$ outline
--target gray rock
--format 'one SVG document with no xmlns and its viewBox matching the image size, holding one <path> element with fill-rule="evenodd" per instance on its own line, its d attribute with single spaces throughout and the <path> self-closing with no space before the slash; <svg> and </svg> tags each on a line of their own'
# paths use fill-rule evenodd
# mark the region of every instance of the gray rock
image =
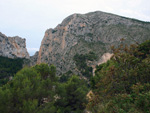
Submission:
<svg viewBox="0 0 150 113">
<path fill-rule="evenodd" d="M 29 55 L 26 48 L 26 40 L 21 38 L 17 36 L 13 37 L 8 37 L 3 34 L 0 32 L 0 56 L 2 56 L 10 58 L 29 58 Z"/>
<path fill-rule="evenodd" d="M 32 56 L 30 56 L 29 61 L 29 63 L 26 63 L 30 66 L 36 65 L 38 57 L 39 52 L 38 51 Z"/>
<path fill-rule="evenodd" d="M 144 22 L 137 20 L 123 17 L 98 11 L 86 14 L 74 14 L 68 17 L 60 24 L 55 28 L 53 29 L 48 29 L 45 33 L 45 35 L 42 41 L 40 49 L 38 55 L 37 63 L 41 63 L 44 62 L 50 64 L 54 64 L 57 68 L 57 72 L 60 73 L 64 73 L 70 70 L 72 70 L 75 74 L 79 74 L 80 72 L 76 67 L 75 63 L 73 59 L 74 55 L 78 53 L 79 54 L 84 54 L 88 53 L 92 51 L 96 53 L 98 57 L 97 61 L 93 61 L 92 65 L 97 65 L 99 60 L 104 53 L 111 52 L 110 47 L 110 46 L 114 45 L 117 46 L 121 43 L 119 39 L 123 38 L 125 39 L 125 43 L 129 45 L 130 44 L 135 43 L 135 41 L 140 43 L 148 39 L 150 39 L 150 23 L 148 22 Z"/>
</svg>

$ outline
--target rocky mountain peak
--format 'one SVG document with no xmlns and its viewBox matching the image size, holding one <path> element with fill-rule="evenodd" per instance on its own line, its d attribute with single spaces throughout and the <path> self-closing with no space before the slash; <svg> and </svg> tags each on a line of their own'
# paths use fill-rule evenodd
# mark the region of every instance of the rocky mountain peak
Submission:
<svg viewBox="0 0 150 113">
<path fill-rule="evenodd" d="M 26 40 L 21 38 L 22 37 L 17 36 L 13 37 L 8 37 L 5 35 L 1 33 L 0 34 L 0 56 L 2 56 L 12 58 L 17 58 L 15 57 L 20 58 L 29 58 L 29 55 L 26 48 Z"/>
<path fill-rule="evenodd" d="M 61 24 L 59 24 L 56 28 L 47 30 L 43 39 L 41 45 L 38 55 L 37 63 L 45 62 L 46 63 L 55 65 L 60 73 L 64 73 L 70 70 L 75 72 L 73 73 L 80 73 L 74 60 L 73 59 L 76 54 L 87 54 L 91 52 L 93 52 L 97 55 L 98 59 L 95 59 L 91 65 L 97 65 L 99 60 L 102 56 L 104 53 L 111 52 L 110 49 L 111 44 L 116 46 L 120 44 L 120 39 L 124 38 L 126 44 L 130 44 L 135 43 L 135 41 L 139 42 L 140 43 L 148 39 L 150 39 L 150 23 L 128 18 L 123 17 L 112 14 L 96 11 L 97 12 L 93 12 L 85 14 L 74 14 L 64 19 Z"/>
</svg>

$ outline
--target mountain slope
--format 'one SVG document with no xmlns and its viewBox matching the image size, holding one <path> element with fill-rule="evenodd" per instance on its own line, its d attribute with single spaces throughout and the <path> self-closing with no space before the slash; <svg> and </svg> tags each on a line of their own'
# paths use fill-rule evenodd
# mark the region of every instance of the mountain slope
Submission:
<svg viewBox="0 0 150 113">
<path fill-rule="evenodd" d="M 117 45 L 121 43 L 119 39 L 123 38 L 125 39 L 125 43 L 130 44 L 137 42 L 140 43 L 148 39 L 150 39 L 150 23 L 118 16 L 116 15 L 106 13 L 98 11 L 97 12 L 93 12 L 85 14 L 74 14 L 68 17 L 60 24 L 55 28 L 53 29 L 48 29 L 45 33 L 45 35 L 42 41 L 38 56 L 37 63 L 45 62 L 46 63 L 50 64 L 54 64 L 57 68 L 58 73 L 64 73 L 70 70 L 77 74 L 81 74 L 79 69 L 73 59 L 76 54 L 89 54 L 90 52 L 94 52 L 94 53 L 97 57 L 96 59 L 90 60 L 86 59 L 86 62 L 89 67 L 94 67 L 101 62 L 101 57 L 104 53 L 111 52 L 110 50 L 110 46 L 113 45 L 117 46 Z"/>
</svg>

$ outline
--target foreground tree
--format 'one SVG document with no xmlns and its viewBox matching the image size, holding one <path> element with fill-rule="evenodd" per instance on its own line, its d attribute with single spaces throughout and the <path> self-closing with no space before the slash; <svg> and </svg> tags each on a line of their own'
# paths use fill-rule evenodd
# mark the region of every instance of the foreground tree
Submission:
<svg viewBox="0 0 150 113">
<path fill-rule="evenodd" d="M 1 56 L 0 57 L 0 86 L 1 86 L 7 83 L 12 76 L 13 78 L 14 74 L 16 74 L 20 69 L 21 71 L 24 61 L 23 63 L 24 59 L 18 58 L 13 59 Z"/>
<path fill-rule="evenodd" d="M 57 106 L 59 112 L 62 113 L 68 113 L 72 112 L 79 113 L 83 112 L 83 111 L 85 108 L 85 106 L 87 102 L 86 96 L 88 92 L 89 91 L 87 87 L 87 83 L 82 79 L 81 79 L 77 76 L 73 75 L 67 82 L 60 85 L 59 86 L 59 90 L 58 95 L 59 93 L 59 98 L 55 104 L 55 106 Z"/>
<path fill-rule="evenodd" d="M 55 110 L 53 106 L 52 106 L 54 102 L 54 96 L 55 92 L 54 92 L 53 88 L 55 85 L 55 81 L 54 83 L 51 79 L 50 80 L 52 71 L 51 68 L 46 64 L 40 64 L 42 65 L 38 65 L 32 68 L 25 68 L 18 72 L 14 77 L 12 81 L 0 88 L 0 99 L 1 97 L 0 106 L 0 111 L 4 113 L 36 113 L 45 111 L 54 112 Z M 46 80 L 45 77 L 48 77 Z M 56 78 L 53 76 L 52 74 L 53 78 Z"/>
<path fill-rule="evenodd" d="M 127 112 L 146 113 L 150 112 L 150 59 L 150 41 L 147 41 L 139 45 L 130 45 L 132 46 L 128 47 L 125 45 L 120 45 L 120 47 L 116 49 L 117 48 L 112 47 L 112 48 L 114 55 L 110 61 L 97 67 L 96 75 L 91 81 L 94 94 L 93 97 L 90 102 L 89 102 L 87 107 L 94 113 L 101 112 L 112 112 L 116 113 L 123 112 Z"/>
<path fill-rule="evenodd" d="M 65 83 L 58 82 L 58 78 L 56 76 L 56 70 L 55 66 L 51 65 L 52 66 L 48 66 L 48 64 L 41 64 L 30 68 L 25 68 L 20 71 L 14 76 L 13 80 L 9 81 L 6 85 L 3 85 L 3 87 L 0 87 L 0 112 L 5 113 L 68 113 L 73 112 L 78 113 L 82 112 L 85 108 L 85 103 L 87 102 L 86 97 L 87 91 L 88 93 L 87 85 L 84 80 L 80 79 L 78 76 L 74 76 L 70 77 Z"/>
</svg>

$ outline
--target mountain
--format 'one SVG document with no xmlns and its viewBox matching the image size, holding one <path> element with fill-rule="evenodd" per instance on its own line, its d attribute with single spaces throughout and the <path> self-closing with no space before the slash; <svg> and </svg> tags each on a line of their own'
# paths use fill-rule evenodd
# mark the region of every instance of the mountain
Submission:
<svg viewBox="0 0 150 113">
<path fill-rule="evenodd" d="M 103 56 L 107 53 L 108 56 L 110 52 L 111 54 L 110 46 L 115 45 L 116 47 L 121 43 L 123 42 L 120 41 L 123 37 L 125 39 L 124 43 L 128 44 L 128 45 L 132 44 L 136 42 L 140 43 L 146 40 L 150 39 L 150 23 L 124 17 L 119 16 L 117 15 L 96 11 L 97 12 L 93 12 L 85 14 L 74 14 L 70 16 L 63 20 L 63 22 L 53 29 L 48 29 L 45 33 L 45 35 L 41 43 L 40 49 L 37 58 L 37 63 L 41 63 L 44 62 L 50 64 L 54 64 L 57 68 L 57 72 L 60 73 L 65 73 L 69 71 L 71 71 L 76 74 L 83 74 L 82 72 L 86 73 L 86 69 L 87 69 L 91 70 L 92 69 L 87 67 L 93 67 L 93 69 L 96 65 L 101 63 L 103 58 L 100 58 Z"/>
<path fill-rule="evenodd" d="M 0 56 L 2 56 L 10 58 L 29 58 L 29 55 L 26 48 L 26 40 L 21 38 L 17 36 L 13 37 L 8 37 L 0 32 Z"/>
</svg>

